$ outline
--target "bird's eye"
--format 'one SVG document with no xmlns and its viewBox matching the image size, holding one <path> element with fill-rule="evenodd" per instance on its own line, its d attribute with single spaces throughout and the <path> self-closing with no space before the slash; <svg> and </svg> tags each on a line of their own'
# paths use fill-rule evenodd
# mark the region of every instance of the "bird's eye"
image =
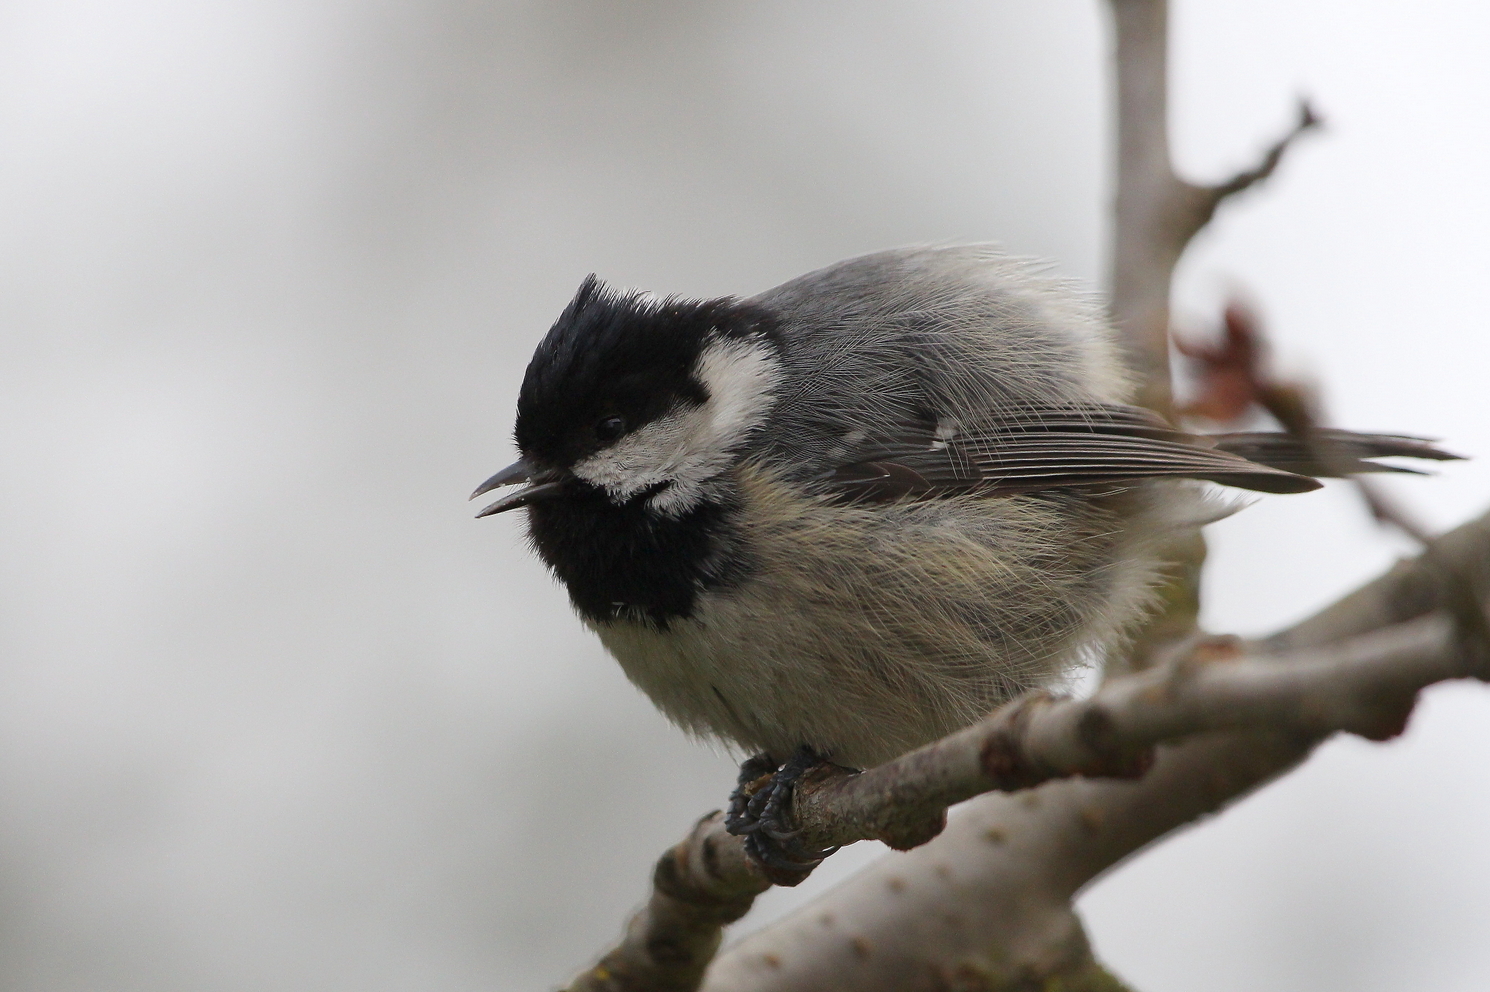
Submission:
<svg viewBox="0 0 1490 992">
<path fill-rule="evenodd" d="M 626 422 L 623 417 L 616 415 L 612 415 L 601 418 L 595 425 L 594 432 L 598 439 L 607 443 L 617 439 L 626 431 Z"/>
</svg>

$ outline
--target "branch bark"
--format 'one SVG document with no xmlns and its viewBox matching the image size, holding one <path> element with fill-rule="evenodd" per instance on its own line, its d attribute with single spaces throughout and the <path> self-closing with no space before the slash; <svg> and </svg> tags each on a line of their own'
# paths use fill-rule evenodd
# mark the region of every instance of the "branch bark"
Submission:
<svg viewBox="0 0 1490 992">
<path fill-rule="evenodd" d="M 1337 725 L 1379 738 L 1399 729 L 1417 694 L 1411 683 L 1435 681 L 1434 672 L 1463 674 L 1476 656 L 1460 651 L 1450 619 L 1438 612 L 1445 592 L 1423 582 L 1426 566 L 1417 559 L 1400 565 L 1309 620 L 1250 647 L 1260 652 L 1233 660 L 1199 660 L 1199 674 L 1167 674 L 1163 667 L 1113 681 L 1102 690 L 1114 716 L 1112 734 L 1137 741 L 1163 730 L 1243 722 L 1247 711 L 1262 723 L 1250 729 L 1197 732 L 1178 743 L 1159 746 L 1154 767 L 1137 781 L 1079 778 L 1054 781 L 1024 793 L 982 795 L 960 808 L 940 838 L 909 853 L 889 855 L 814 904 L 726 950 L 709 970 L 704 992 L 938 989 L 1025 990 L 1060 981 L 1063 988 L 1101 988 L 1104 974 L 1092 960 L 1070 900 L 1106 870 L 1178 827 L 1222 808 L 1295 766 Z M 1490 513 L 1435 541 L 1436 553 L 1482 584 L 1490 577 Z M 1045 742 L 1032 745 L 1073 765 L 1083 758 L 1081 734 L 1062 730 L 1080 724 L 1079 710 L 1049 711 Z M 1159 691 L 1178 677 L 1179 693 Z M 1294 649 L 1284 655 L 1267 653 L 1286 643 Z"/>
<path fill-rule="evenodd" d="M 700 819 L 687 838 L 664 854 L 653 871 L 653 888 L 647 903 L 630 921 L 622 942 L 569 985 L 570 992 L 627 992 L 634 989 L 655 992 L 691 992 L 697 988 L 722 939 L 723 928 L 746 914 L 757 896 L 772 884 L 746 855 L 738 838 L 725 832 L 723 813 L 716 811 Z"/>
<path fill-rule="evenodd" d="M 1405 563 L 1291 630 L 1251 645 L 1228 639 L 1206 639 L 1141 672 L 1109 681 L 1088 700 L 1055 700 L 1037 693 L 1019 698 L 973 726 L 858 776 L 822 773 L 801 783 L 793 809 L 808 844 L 826 846 L 873 838 L 917 850 L 855 879 L 810 910 L 778 923 L 725 954 L 708 971 L 707 990 L 957 988 L 916 982 L 979 980 L 973 988 L 1014 989 L 1034 976 L 1097 983 L 1111 980 L 1091 959 L 1069 900 L 1110 866 L 1173 829 L 1225 804 L 1294 765 L 1321 739 L 1340 729 L 1380 741 L 1401 731 L 1422 687 L 1448 678 L 1490 676 L 1456 639 L 1453 624 L 1440 610 L 1447 594 L 1421 559 Z M 621 945 L 569 987 L 574 990 L 694 989 L 725 924 L 739 917 L 769 884 L 714 813 L 660 861 L 650 902 L 631 923 Z M 1438 540 L 1431 552 L 1485 589 L 1490 583 L 1489 513 Z M 879 899 L 911 888 L 930 905 L 948 897 L 931 924 L 909 914 L 911 899 Z M 1028 790 L 1021 796 L 983 795 L 943 831 L 946 807 L 991 790 Z M 855 977 L 849 985 L 826 980 L 839 969 Z M 942 926 L 953 906 L 966 925 Z"/>
<path fill-rule="evenodd" d="M 1167 94 L 1168 0 L 1110 0 L 1115 33 L 1115 73 L 1117 97 L 1117 154 L 1110 284 L 1112 316 L 1127 345 L 1130 362 L 1140 378 L 1139 402 L 1167 416 L 1173 412 L 1169 363 L 1170 293 L 1174 268 L 1192 238 L 1205 226 L 1223 201 L 1271 177 L 1292 141 L 1321 122 L 1307 102 L 1300 102 L 1297 123 L 1270 146 L 1257 163 L 1221 183 L 1205 186 L 1180 179 L 1173 166 L 1169 146 Z"/>
<path fill-rule="evenodd" d="M 1156 766 L 1138 782 L 1085 779 L 1060 780 L 1021 794 L 986 794 L 958 809 L 941 838 L 913 851 L 887 855 L 818 901 L 727 949 L 709 970 L 703 992 L 907 992 L 1077 990 L 1120 988 L 1094 961 L 1069 897 L 1092 875 L 1167 832 L 1169 824 L 1189 821 L 1262 783 L 1301 752 L 1293 736 L 1264 732 L 1230 735 L 1238 745 L 1226 748 L 1213 736 L 1162 749 Z M 1191 770 L 1209 765 L 1211 773 L 1197 777 Z"/>
</svg>

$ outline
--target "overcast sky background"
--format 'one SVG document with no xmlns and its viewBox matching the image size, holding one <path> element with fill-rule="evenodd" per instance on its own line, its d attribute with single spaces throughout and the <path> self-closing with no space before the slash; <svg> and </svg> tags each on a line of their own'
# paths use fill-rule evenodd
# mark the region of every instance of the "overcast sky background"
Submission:
<svg viewBox="0 0 1490 992">
<path fill-rule="evenodd" d="M 530 350 L 586 273 L 665 292 L 746 295 L 838 258 L 906 242 L 993 239 L 1099 285 L 1107 226 L 1106 24 L 1095 0 L 987 0 L 932 3 L 15 0 L 0 4 L 0 543 L 0 985 L 24 991 L 537 990 L 560 983 L 617 934 L 658 854 L 729 791 L 733 760 L 683 739 L 628 685 L 523 546 L 517 518 L 473 521 L 464 494 L 509 458 L 512 403 Z M 1298 146 L 1272 184 L 1224 209 L 1181 266 L 1178 315 L 1201 330 L 1238 286 L 1259 302 L 1288 368 L 1319 380 L 1340 425 L 1424 433 L 1481 459 L 1393 486 L 1437 527 L 1459 523 L 1490 503 L 1490 419 L 1484 412 L 1490 255 L 1490 8 L 1465 0 L 1176 0 L 1173 73 L 1175 154 L 1189 175 L 1212 180 L 1249 161 L 1310 93 L 1331 126 Z M 1144 992 L 1361 992 L 1490 988 L 1490 690 L 1460 684 L 1431 691 L 1402 741 L 1328 743 L 1302 771 L 1112 873 L 1081 901 L 1099 955 Z M 1212 627 L 1257 634 L 1294 620 L 1387 565 L 1405 546 L 1377 532 L 1334 486 L 1314 495 L 1267 499 L 1214 529 L 1207 618 Z M 863 845 L 839 855 L 800 891 L 768 893 L 745 927 L 784 912 L 878 852 Z"/>
</svg>

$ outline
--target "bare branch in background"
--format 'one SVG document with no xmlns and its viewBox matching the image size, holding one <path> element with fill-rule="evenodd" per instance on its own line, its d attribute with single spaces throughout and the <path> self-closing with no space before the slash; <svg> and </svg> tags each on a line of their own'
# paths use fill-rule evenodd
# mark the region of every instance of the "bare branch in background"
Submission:
<svg viewBox="0 0 1490 992">
<path fill-rule="evenodd" d="M 1168 136 L 1168 0 L 1108 0 L 1113 15 L 1117 148 L 1114 217 L 1110 264 L 1110 304 L 1113 320 L 1125 343 L 1130 364 L 1139 376 L 1138 402 L 1170 418 L 1174 411 L 1169 364 L 1171 281 L 1176 264 L 1193 237 L 1207 224 L 1221 201 L 1270 177 L 1294 139 L 1319 123 L 1308 103 L 1301 104 L 1296 126 L 1268 150 L 1259 164 L 1216 186 L 1197 185 L 1180 178 L 1173 167 Z M 1158 608 L 1127 652 L 1107 660 L 1109 676 L 1132 670 L 1195 632 L 1200 606 L 1198 584 L 1207 549 L 1200 534 L 1177 536 L 1166 551 L 1165 577 L 1158 590 Z"/>
<path fill-rule="evenodd" d="M 1272 175 L 1287 150 L 1296 139 L 1309 130 L 1323 126 L 1323 121 L 1306 99 L 1300 99 L 1296 122 L 1290 130 L 1272 144 L 1255 167 L 1240 171 L 1229 180 L 1216 185 L 1195 187 L 1203 193 L 1202 202 L 1210 204 L 1210 210 L 1200 219 L 1199 226 L 1203 227 L 1219 204 L 1227 198 L 1244 191 Z"/>
<path fill-rule="evenodd" d="M 1173 404 L 1169 368 L 1170 291 L 1174 267 L 1193 237 L 1208 223 L 1220 203 L 1270 177 L 1295 138 L 1321 123 L 1308 102 L 1301 102 L 1296 125 L 1269 148 L 1258 164 L 1217 185 L 1201 185 L 1184 181 L 1173 169 L 1168 136 L 1167 77 L 1167 0 L 1109 0 L 1115 27 L 1115 71 L 1117 87 L 1117 169 L 1110 282 L 1112 315 L 1128 346 L 1131 361 L 1141 378 L 1139 402 L 1167 416 Z"/>
</svg>

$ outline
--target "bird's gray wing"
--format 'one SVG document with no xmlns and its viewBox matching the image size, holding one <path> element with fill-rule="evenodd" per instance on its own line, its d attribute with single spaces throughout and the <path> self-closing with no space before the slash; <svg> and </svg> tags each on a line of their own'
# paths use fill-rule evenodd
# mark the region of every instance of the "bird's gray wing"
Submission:
<svg viewBox="0 0 1490 992">
<path fill-rule="evenodd" d="M 1073 404 L 1047 407 L 1026 406 L 1000 413 L 996 420 L 964 430 L 955 425 L 939 425 L 931 420 L 904 424 L 890 436 L 866 439 L 819 478 L 829 492 L 847 499 L 879 501 L 907 497 L 974 493 L 991 497 L 1074 487 L 1107 486 L 1151 478 L 1174 477 L 1202 479 L 1261 492 L 1286 493 L 1309 491 L 1321 485 L 1312 478 L 1256 462 L 1221 447 L 1207 437 L 1179 432 L 1151 411 L 1136 407 L 1104 404 Z"/>
</svg>

